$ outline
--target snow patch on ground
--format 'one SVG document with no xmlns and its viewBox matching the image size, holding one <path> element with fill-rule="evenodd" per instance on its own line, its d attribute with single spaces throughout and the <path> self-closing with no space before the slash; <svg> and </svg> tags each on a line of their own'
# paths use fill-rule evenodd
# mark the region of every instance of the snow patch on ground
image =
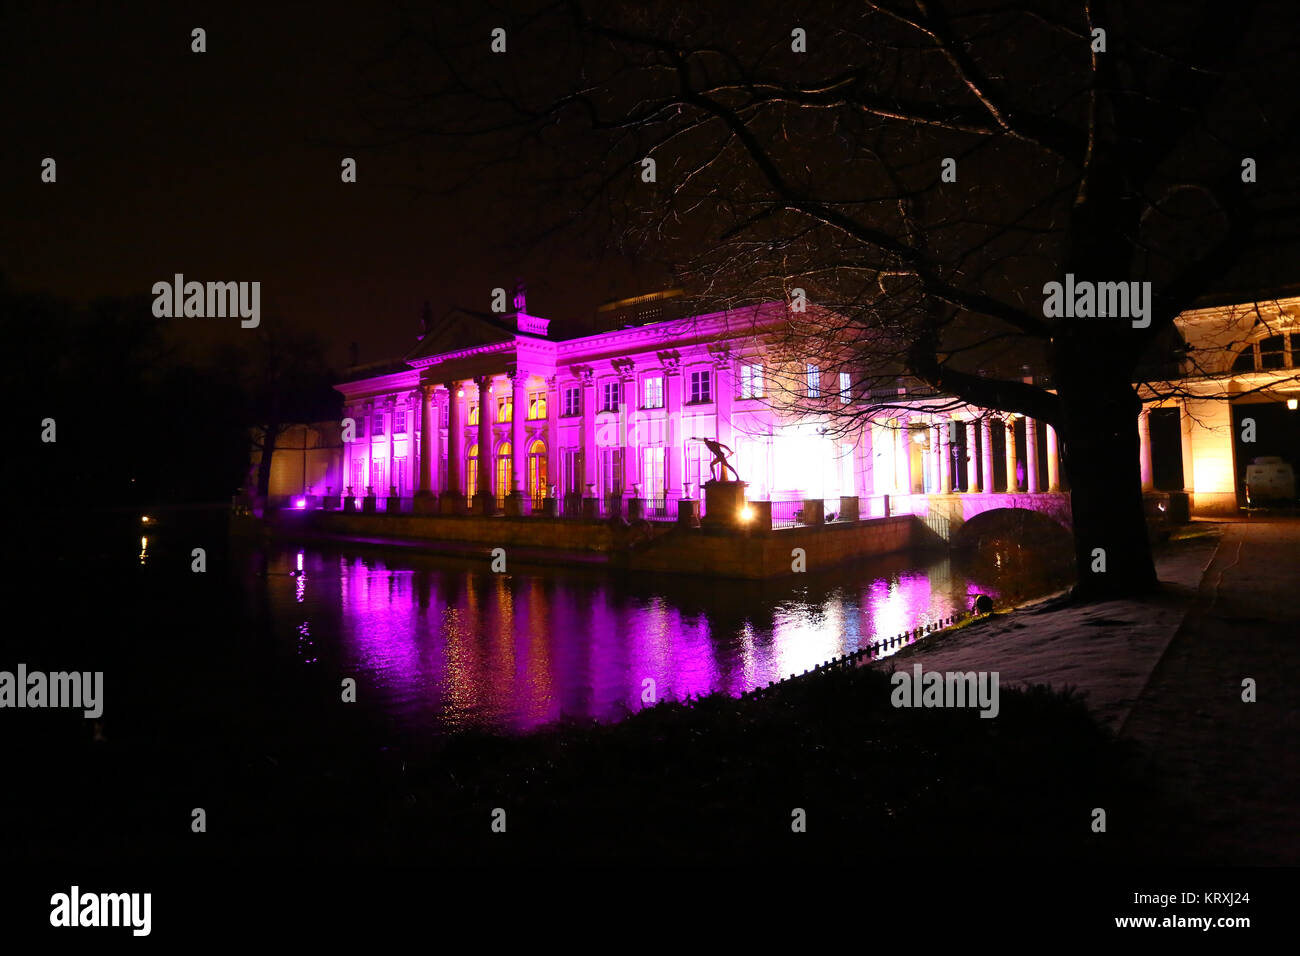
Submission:
<svg viewBox="0 0 1300 956">
<path fill-rule="evenodd" d="M 1165 585 L 1161 593 L 1151 598 L 1113 601 L 1079 607 L 1057 607 L 1055 596 L 919 643 L 873 665 L 908 669 L 920 662 L 924 671 L 983 671 L 999 673 L 999 688 L 1049 683 L 1055 690 L 1069 685 L 1081 692 L 1091 713 L 1115 731 L 1121 727 L 1190 608 L 1203 573 L 1213 559 L 1219 538 L 1204 537 L 1176 543 L 1155 558 L 1159 578 Z"/>
</svg>

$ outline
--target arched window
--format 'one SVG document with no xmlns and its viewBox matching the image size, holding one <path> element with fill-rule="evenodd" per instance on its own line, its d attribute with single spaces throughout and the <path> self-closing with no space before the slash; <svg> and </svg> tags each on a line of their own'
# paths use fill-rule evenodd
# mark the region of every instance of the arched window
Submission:
<svg viewBox="0 0 1300 956">
<path fill-rule="evenodd" d="M 546 448 L 544 442 L 536 439 L 529 448 L 528 459 L 528 491 L 532 499 L 536 502 L 545 498 L 547 494 L 547 461 Z"/>
<path fill-rule="evenodd" d="M 467 481 L 467 490 L 468 494 L 471 498 L 477 493 L 478 473 L 478 445 L 475 444 L 470 446 L 467 452 L 467 467 L 466 471 Z"/>
<path fill-rule="evenodd" d="M 511 471 L 512 447 L 510 441 L 505 441 L 498 447 L 496 462 L 496 481 L 494 490 L 496 498 L 503 499 L 512 489 L 513 482 Z"/>
<path fill-rule="evenodd" d="M 1231 367 L 1232 373 L 1246 373 L 1256 371 L 1285 369 L 1292 367 L 1295 363 L 1293 350 L 1297 344 L 1296 334 L 1278 333 L 1265 336 L 1246 346 L 1238 353 Z"/>
</svg>

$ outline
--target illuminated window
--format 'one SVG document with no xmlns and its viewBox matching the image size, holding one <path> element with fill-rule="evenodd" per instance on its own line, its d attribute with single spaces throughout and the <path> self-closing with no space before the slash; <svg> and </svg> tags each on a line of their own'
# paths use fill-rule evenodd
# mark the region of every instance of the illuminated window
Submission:
<svg viewBox="0 0 1300 956">
<path fill-rule="evenodd" d="M 384 412 L 378 412 L 373 414 L 372 419 L 372 435 L 376 436 L 380 436 L 384 435 Z"/>
<path fill-rule="evenodd" d="M 665 496 L 664 481 L 664 472 L 665 450 L 663 446 L 648 446 L 643 449 L 643 458 L 641 476 L 641 493 L 644 499 L 662 504 Z"/>
<path fill-rule="evenodd" d="M 407 414 L 405 409 L 394 410 L 393 417 L 393 423 L 392 430 L 394 435 L 405 435 L 407 432 Z"/>
<path fill-rule="evenodd" d="M 513 399 L 509 394 L 504 396 L 499 396 L 497 402 L 497 423 L 508 423 L 512 421 L 513 409 Z"/>
<path fill-rule="evenodd" d="M 513 490 L 512 461 L 512 447 L 510 442 L 503 442 L 499 447 L 497 452 L 495 493 L 498 498 L 505 495 Z"/>
<path fill-rule="evenodd" d="M 1273 370 L 1291 367 L 1294 363 L 1294 357 L 1289 361 L 1288 343 L 1294 349 L 1295 340 L 1288 341 L 1289 335 L 1282 333 L 1263 338 L 1252 344 L 1248 345 L 1237 354 L 1232 366 L 1233 373 L 1244 373 L 1259 370 Z"/>
<path fill-rule="evenodd" d="M 621 493 L 623 480 L 623 448 L 604 448 L 599 450 L 597 484 L 605 496 Z"/>
<path fill-rule="evenodd" d="M 580 416 L 581 412 L 581 392 L 579 387 L 568 387 L 563 390 L 563 416 L 568 417 Z"/>
<path fill-rule="evenodd" d="M 839 398 L 841 402 L 846 404 L 850 402 L 851 394 L 851 375 L 847 372 L 839 372 Z"/>
<path fill-rule="evenodd" d="M 607 412 L 617 411 L 620 401 L 620 383 L 616 382 L 608 382 L 603 384 L 602 391 L 602 402 L 600 410 Z"/>
<path fill-rule="evenodd" d="M 470 403 L 468 410 L 468 425 L 477 425 L 479 421 L 479 407 L 477 403 Z"/>
<path fill-rule="evenodd" d="M 649 376 L 644 381 L 644 408 L 650 409 L 655 408 L 662 408 L 664 403 L 663 390 L 664 381 L 662 376 Z"/>
<path fill-rule="evenodd" d="M 1259 341 L 1260 369 L 1279 369 L 1285 367 L 1285 348 L 1284 337 L 1281 333 L 1263 339 Z"/>
<path fill-rule="evenodd" d="M 547 399 L 545 391 L 538 391 L 529 393 L 529 411 L 528 418 L 531 420 L 538 420 L 547 418 Z"/>
<path fill-rule="evenodd" d="M 711 389 L 711 375 L 708 370 L 694 371 L 690 373 L 690 403 L 695 404 L 712 402 Z"/>
<path fill-rule="evenodd" d="M 540 501 L 548 495 L 547 475 L 547 456 L 545 444 L 540 440 L 535 440 L 530 447 L 527 458 L 528 490 L 531 496 L 536 501 Z"/>
<path fill-rule="evenodd" d="M 818 365 L 814 364 L 808 364 L 806 368 L 806 377 L 807 397 L 813 399 L 820 398 L 821 389 L 820 380 L 820 369 Z"/>
<path fill-rule="evenodd" d="M 761 398 L 764 394 L 763 373 L 762 366 L 757 364 L 742 364 L 740 368 L 740 398 L 745 399 Z"/>
</svg>

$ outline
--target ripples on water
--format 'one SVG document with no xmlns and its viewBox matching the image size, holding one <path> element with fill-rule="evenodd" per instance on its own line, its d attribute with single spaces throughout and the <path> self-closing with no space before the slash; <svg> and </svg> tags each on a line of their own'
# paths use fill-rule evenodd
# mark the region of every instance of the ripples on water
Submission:
<svg viewBox="0 0 1300 956">
<path fill-rule="evenodd" d="M 734 695 L 802 671 L 876 640 L 967 610 L 979 592 L 1005 600 L 1042 593 L 1061 584 L 1040 566 L 994 550 L 981 562 L 899 555 L 845 569 L 776 582 L 739 582 L 552 568 L 521 569 L 507 575 L 468 569 L 468 563 L 408 554 L 311 548 L 252 552 L 246 559 L 258 568 L 244 577 L 258 602 L 269 610 L 272 637 L 283 651 L 291 648 L 302 668 L 322 668 L 357 678 L 360 700 L 405 731 L 443 730 L 476 725 L 520 732 L 570 715 L 610 721 L 640 707 L 651 680 L 657 699 L 680 699 L 721 690 Z"/>
</svg>

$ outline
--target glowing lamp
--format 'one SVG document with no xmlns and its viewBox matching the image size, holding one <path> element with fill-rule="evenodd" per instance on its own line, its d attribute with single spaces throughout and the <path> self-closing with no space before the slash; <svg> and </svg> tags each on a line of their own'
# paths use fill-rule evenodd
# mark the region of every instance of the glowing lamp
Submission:
<svg viewBox="0 0 1300 956">
<path fill-rule="evenodd" d="M 297 509 L 301 510 L 306 508 L 306 498 L 300 498 L 295 500 L 294 507 Z"/>
<path fill-rule="evenodd" d="M 142 515 L 141 520 L 142 524 L 150 524 L 151 518 L 147 515 Z"/>
<path fill-rule="evenodd" d="M 1300 402 L 1296 399 L 1292 398 L 1293 399 L 1288 399 L 1286 403 L 1288 410 L 1297 410 L 1297 407 L 1300 406 Z"/>
<path fill-rule="evenodd" d="M 926 440 L 924 433 L 920 432 L 915 432 L 913 438 L 914 442 L 918 444 L 923 444 Z"/>
<path fill-rule="evenodd" d="M 745 505 L 740 511 L 740 519 L 747 522 L 751 520 L 753 516 L 753 510 L 749 505 Z"/>
<path fill-rule="evenodd" d="M 457 390 L 457 397 L 463 398 L 464 396 L 464 389 L 462 388 Z"/>
</svg>

